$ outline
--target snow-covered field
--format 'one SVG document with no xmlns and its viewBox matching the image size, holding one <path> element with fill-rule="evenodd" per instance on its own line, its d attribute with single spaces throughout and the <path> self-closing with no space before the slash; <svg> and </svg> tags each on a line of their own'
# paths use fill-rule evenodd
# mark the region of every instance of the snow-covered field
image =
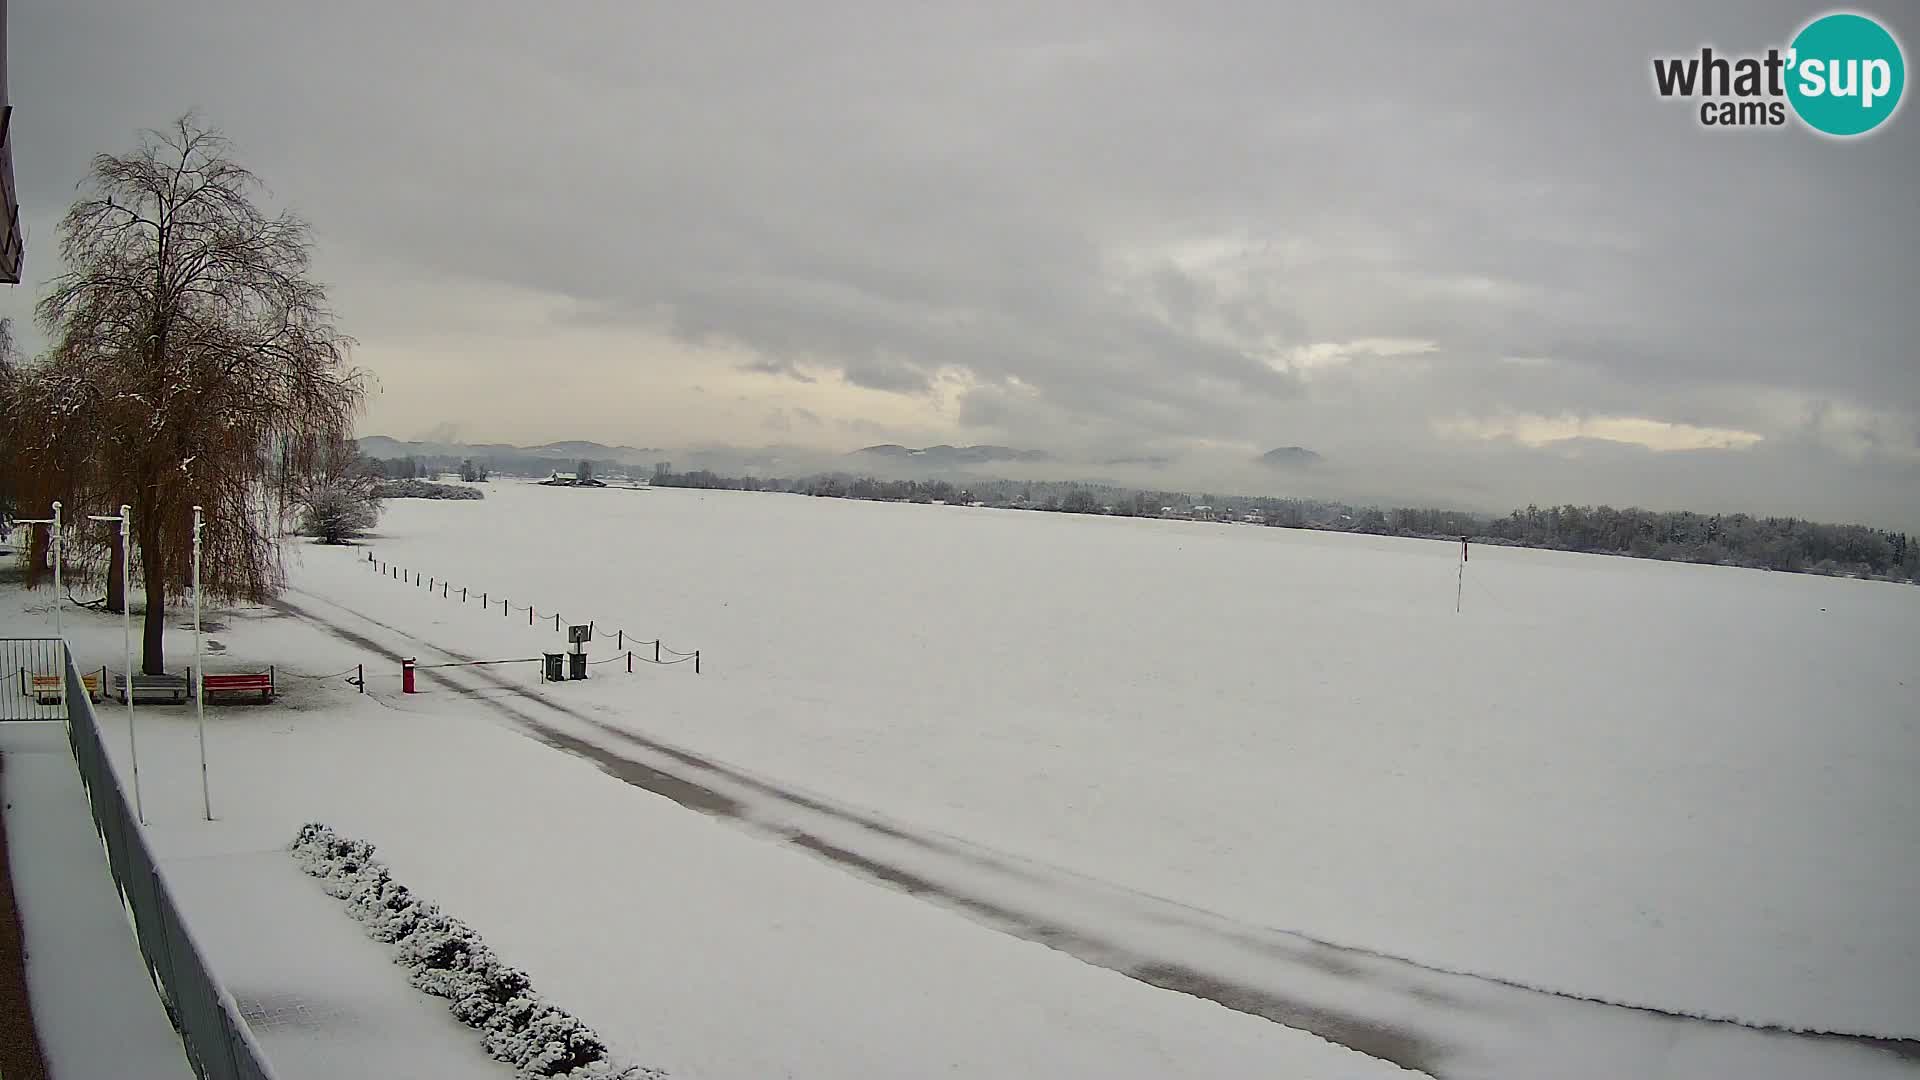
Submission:
<svg viewBox="0 0 1920 1080">
<path fill-rule="evenodd" d="M 1514 549 L 1475 548 L 1458 616 L 1453 545 L 1265 529 L 695 491 L 581 491 L 495 484 L 484 503 L 392 503 L 377 557 L 550 611 L 703 650 L 703 676 L 656 670 L 632 698 L 637 724 L 671 741 L 918 824 L 1230 916 L 1450 968 L 1622 1002 L 1799 1028 L 1920 1037 L 1920 862 L 1912 858 L 1920 826 L 1920 590 L 1886 584 Z M 459 630 L 482 614 L 380 582 L 337 552 L 309 551 L 302 579 Z"/>
<path fill-rule="evenodd" d="M 949 876 L 1053 921 L 1028 935 L 1083 959 L 1145 925 L 1194 945 L 1282 932 L 1448 971 L 1652 1009 L 1795 1029 L 1920 1038 L 1920 784 L 1920 590 L 1892 585 L 1510 549 L 1475 548 L 1455 614 L 1455 546 L 1266 529 L 681 490 L 577 490 L 493 483 L 484 502 L 393 502 L 370 548 L 379 559 L 453 583 L 448 597 L 377 575 L 361 550 L 295 548 L 288 603 L 305 618 L 231 616 L 213 670 L 267 660 L 310 674 L 370 663 L 368 696 L 336 680 L 295 683 L 281 708 L 217 710 L 209 736 L 217 824 L 200 823 L 191 726 L 176 715 L 141 745 L 157 839 L 187 874 L 198 856 L 284 845 L 301 819 L 321 818 L 380 845 L 400 878 L 457 913 L 631 1059 L 690 1075 L 1376 1075 L 1392 1068 L 1278 1025 L 1156 987 L 1198 983 L 1134 964 L 1134 980 L 988 928 L 1010 917 L 939 902 Z M 612 630 L 702 652 L 702 668 L 598 665 L 588 683 L 539 687 L 529 665 L 422 672 L 423 695 L 402 697 L 391 656 L 517 658 L 560 646 L 551 613 L 596 624 L 595 659 L 613 654 Z M 735 808 L 702 818 L 539 741 L 536 732 L 591 758 L 608 747 L 673 768 L 683 753 Z M 1459 1009 L 1458 1040 L 1507 1047 L 1437 1073 L 1517 1076 L 1528 1025 L 1491 1019 Z M 858 851 L 911 870 L 928 903 L 844 872 L 858 814 L 885 823 Z M 1374 1029 L 1348 1040 L 1418 1068 L 1466 1049 L 1396 1044 Z M 1618 1059 L 1616 1075 L 1716 1075 L 1686 1055 Z M 1800 1075 L 1873 1074 L 1791 1057 L 1828 1043 L 1750 1051 Z M 87 616 L 78 643 L 111 663 L 118 627 Z M 1531 1075 L 1567 1074 L 1541 1044 Z M 1301 1027 L 1344 1028 L 1308 1003 Z M 1884 1054 L 1883 1073 L 1915 1065 Z"/>
</svg>

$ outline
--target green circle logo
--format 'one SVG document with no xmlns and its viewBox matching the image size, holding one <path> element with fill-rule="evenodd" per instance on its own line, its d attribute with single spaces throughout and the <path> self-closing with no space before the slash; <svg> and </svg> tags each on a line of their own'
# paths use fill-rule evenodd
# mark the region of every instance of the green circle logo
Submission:
<svg viewBox="0 0 1920 1080">
<path fill-rule="evenodd" d="M 1789 53 L 1787 95 L 1797 115 L 1810 127 L 1829 136 L 1847 137 L 1861 135 L 1881 125 L 1896 112 L 1904 87 L 1904 59 L 1898 42 L 1886 28 L 1869 17 L 1849 12 L 1825 15 L 1807 24 L 1792 40 Z"/>
</svg>

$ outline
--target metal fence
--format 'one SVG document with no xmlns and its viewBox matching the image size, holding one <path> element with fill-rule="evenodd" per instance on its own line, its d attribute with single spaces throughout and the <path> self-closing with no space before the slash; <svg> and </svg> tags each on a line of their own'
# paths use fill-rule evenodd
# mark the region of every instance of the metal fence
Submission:
<svg viewBox="0 0 1920 1080">
<path fill-rule="evenodd" d="M 59 720 L 65 717 L 59 693 L 62 678 L 61 643 L 58 639 L 0 638 L 0 702 L 0 721 Z"/>
<path fill-rule="evenodd" d="M 213 974 L 159 872 L 142 828 L 136 823 L 101 742 L 98 725 L 81 677 L 68 654 L 63 661 L 69 704 L 69 738 L 97 828 L 106 848 L 112 875 L 133 918 L 138 944 L 170 1015 L 185 1044 L 188 1059 L 201 1080 L 272 1080 L 274 1074 L 231 994 Z"/>
</svg>

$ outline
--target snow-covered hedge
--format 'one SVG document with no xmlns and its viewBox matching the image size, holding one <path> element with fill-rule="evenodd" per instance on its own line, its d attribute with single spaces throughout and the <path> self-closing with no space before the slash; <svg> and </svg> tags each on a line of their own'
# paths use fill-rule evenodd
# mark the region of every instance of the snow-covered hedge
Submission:
<svg viewBox="0 0 1920 1080">
<path fill-rule="evenodd" d="M 482 1032 L 482 1044 L 491 1056 L 514 1065 L 521 1077 L 572 1080 L 660 1080 L 664 1072 L 639 1066 L 616 1067 L 608 1060 L 606 1043 L 580 1020 L 539 998 L 525 973 L 502 962 L 471 928 L 418 897 L 392 878 L 386 865 L 373 857 L 373 845 L 341 836 L 323 824 L 311 823 L 303 827 L 289 850 L 305 872 L 322 880 L 324 891 L 345 902 L 349 913 L 364 924 L 371 938 L 395 945 L 394 960 L 409 970 L 409 981 L 424 992 L 448 999 L 453 1016 Z"/>
<path fill-rule="evenodd" d="M 374 494 L 381 499 L 408 498 L 466 500 L 484 499 L 484 492 L 476 488 L 447 484 L 441 484 L 415 479 L 380 482 L 374 489 Z"/>
</svg>

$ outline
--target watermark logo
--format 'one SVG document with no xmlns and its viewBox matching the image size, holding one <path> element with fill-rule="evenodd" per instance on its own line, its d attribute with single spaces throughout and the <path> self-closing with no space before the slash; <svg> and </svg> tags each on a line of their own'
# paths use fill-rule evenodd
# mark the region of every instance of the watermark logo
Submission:
<svg viewBox="0 0 1920 1080">
<path fill-rule="evenodd" d="M 1724 55 L 1707 46 L 1694 55 L 1655 58 L 1652 62 L 1654 87 L 1660 97 L 1698 100 L 1698 123 L 1707 128 L 1775 128 L 1787 125 L 1790 115 L 1822 135 L 1843 138 L 1864 135 L 1880 127 L 1897 112 L 1905 86 L 1905 62 L 1899 42 L 1883 24 L 1868 16 L 1852 12 L 1837 12 L 1819 16 L 1802 27 L 1784 48 L 1776 47 L 1757 54 Z"/>
</svg>

